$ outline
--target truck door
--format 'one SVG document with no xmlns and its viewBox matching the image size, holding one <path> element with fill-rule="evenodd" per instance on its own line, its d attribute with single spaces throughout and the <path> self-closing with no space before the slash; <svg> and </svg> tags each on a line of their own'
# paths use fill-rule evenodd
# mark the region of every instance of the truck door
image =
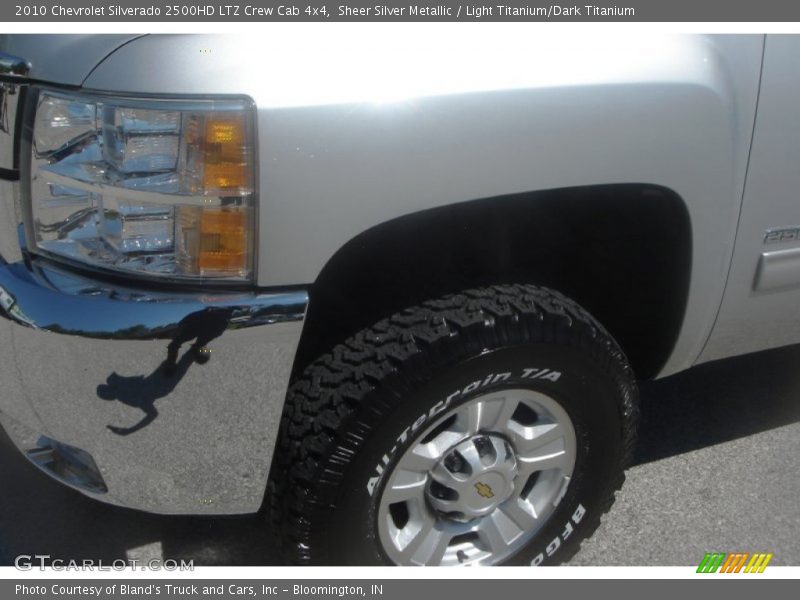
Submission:
<svg viewBox="0 0 800 600">
<path fill-rule="evenodd" d="M 800 35 L 768 35 L 766 39 L 760 92 L 738 231 L 726 289 L 716 324 L 699 362 L 800 342 L 800 68 Z"/>
</svg>

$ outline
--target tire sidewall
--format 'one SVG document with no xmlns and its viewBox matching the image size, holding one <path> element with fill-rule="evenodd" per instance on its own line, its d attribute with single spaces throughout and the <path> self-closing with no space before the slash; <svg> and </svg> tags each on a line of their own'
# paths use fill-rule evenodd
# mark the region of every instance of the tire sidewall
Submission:
<svg viewBox="0 0 800 600">
<path fill-rule="evenodd" d="M 401 399 L 393 397 L 380 387 L 366 397 L 351 427 L 357 427 L 364 440 L 348 467 L 343 471 L 340 485 L 330 489 L 330 496 L 321 498 L 331 511 L 324 530 L 312 532 L 312 539 L 327 564 L 391 564 L 381 546 L 377 524 L 378 505 L 383 488 L 400 458 L 430 426 L 451 410 L 487 393 L 504 389 L 522 388 L 544 393 L 559 403 L 569 415 L 576 434 L 576 463 L 566 493 L 535 537 L 502 564 L 514 565 L 556 564 L 573 554 L 569 550 L 591 531 L 588 523 L 599 518 L 613 482 L 622 468 L 622 432 L 619 383 L 600 356 L 590 356 L 576 348 L 545 344 L 531 344 L 488 351 L 451 366 Z M 495 376 L 510 373 L 508 378 Z"/>
</svg>

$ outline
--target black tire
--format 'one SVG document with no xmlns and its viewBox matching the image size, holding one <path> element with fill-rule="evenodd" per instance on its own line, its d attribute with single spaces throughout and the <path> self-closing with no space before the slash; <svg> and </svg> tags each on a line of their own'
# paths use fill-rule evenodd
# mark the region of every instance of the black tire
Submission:
<svg viewBox="0 0 800 600">
<path fill-rule="evenodd" d="M 639 401 L 633 374 L 622 351 L 598 322 L 574 302 L 556 292 L 531 285 L 507 285 L 466 291 L 407 309 L 358 333 L 311 364 L 290 388 L 270 478 L 269 495 L 271 522 L 287 562 L 322 565 L 390 563 L 377 533 L 377 509 L 381 488 L 397 459 L 416 439 L 413 433 L 402 442 L 397 436 L 453 389 L 465 389 L 488 373 L 509 372 L 512 376 L 455 398 L 452 407 L 492 388 L 523 387 L 542 392 L 557 400 L 571 418 L 577 442 L 575 467 L 563 497 L 537 534 L 502 564 L 559 564 L 569 559 L 578 549 L 581 541 L 593 533 L 621 485 L 634 446 Z M 559 378 L 522 378 L 524 368 L 547 368 Z"/>
</svg>

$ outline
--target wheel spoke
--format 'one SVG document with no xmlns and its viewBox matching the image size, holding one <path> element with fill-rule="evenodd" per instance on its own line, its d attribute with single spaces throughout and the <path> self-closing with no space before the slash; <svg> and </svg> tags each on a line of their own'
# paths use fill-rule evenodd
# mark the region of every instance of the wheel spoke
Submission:
<svg viewBox="0 0 800 600">
<path fill-rule="evenodd" d="M 569 467 L 570 455 L 565 449 L 562 449 L 550 452 L 543 452 L 539 454 L 530 454 L 524 457 L 519 456 L 517 460 L 517 465 L 519 473 L 519 478 L 523 481 L 534 472 L 543 471 L 551 469 L 563 469 Z"/>
<path fill-rule="evenodd" d="M 468 435 L 473 435 L 492 426 L 497 416 L 497 401 L 488 401 L 474 402 L 460 409 L 456 416 L 455 429 Z"/>
<path fill-rule="evenodd" d="M 506 430 L 518 456 L 523 457 L 530 456 L 534 456 L 543 449 L 550 448 L 551 445 L 564 447 L 565 430 L 559 423 L 547 423 L 524 426 L 512 421 Z M 554 444 L 554 442 L 559 442 L 559 444 Z"/>
<path fill-rule="evenodd" d="M 511 541 L 521 533 L 513 524 L 509 527 L 510 522 L 497 512 L 496 512 L 483 519 L 477 528 L 478 537 L 492 554 L 500 554 L 504 552 Z"/>
<path fill-rule="evenodd" d="M 441 563 L 448 546 L 454 534 L 447 531 L 428 526 L 424 526 L 402 551 L 402 556 L 410 563 L 422 565 L 437 565 Z"/>
<path fill-rule="evenodd" d="M 427 470 L 431 468 L 436 461 L 442 457 L 447 450 L 459 442 L 468 437 L 464 432 L 454 427 L 442 431 L 431 440 L 426 443 L 417 444 L 409 454 L 403 459 L 412 458 L 419 467 L 414 470 Z"/>
<path fill-rule="evenodd" d="M 389 486 L 384 490 L 384 500 L 390 504 L 401 502 L 414 498 L 423 498 L 424 491 L 427 480 L 427 476 L 423 473 L 402 469 L 396 471 Z"/>
<path fill-rule="evenodd" d="M 434 540 L 427 546 L 431 548 L 431 551 L 425 564 L 436 565 L 440 565 L 449 544 L 454 534 L 444 531 L 438 531 L 438 534 Z"/>
<path fill-rule="evenodd" d="M 481 420 L 485 407 L 485 402 L 475 402 L 462 408 L 456 415 L 455 428 L 464 433 L 470 435 L 476 434 L 481 429 Z"/>
<path fill-rule="evenodd" d="M 427 444 L 419 444 L 404 456 L 398 466 L 399 469 L 421 473 L 427 473 L 435 464 L 442 454 L 432 442 Z"/>
<path fill-rule="evenodd" d="M 508 423 L 519 405 L 519 399 L 506 396 L 493 400 L 487 401 L 486 404 L 492 403 L 493 411 L 490 418 L 487 410 L 487 420 L 492 419 L 489 428 L 495 431 L 501 431 L 507 428 Z"/>
<path fill-rule="evenodd" d="M 534 507 L 529 503 L 525 502 L 514 496 L 497 509 L 506 517 L 522 532 L 528 531 L 537 525 L 538 519 Z"/>
</svg>

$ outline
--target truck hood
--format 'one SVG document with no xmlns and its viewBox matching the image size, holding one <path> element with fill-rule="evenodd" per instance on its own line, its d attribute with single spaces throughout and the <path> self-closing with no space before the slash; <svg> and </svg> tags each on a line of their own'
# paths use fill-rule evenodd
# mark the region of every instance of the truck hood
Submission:
<svg viewBox="0 0 800 600">
<path fill-rule="evenodd" d="M 25 59 L 31 64 L 29 77 L 37 80 L 68 85 L 81 85 L 92 70 L 103 60 L 117 49 L 141 35 L 51 35 L 24 34 L 26 35 L 0 35 L 0 51 Z"/>
</svg>

